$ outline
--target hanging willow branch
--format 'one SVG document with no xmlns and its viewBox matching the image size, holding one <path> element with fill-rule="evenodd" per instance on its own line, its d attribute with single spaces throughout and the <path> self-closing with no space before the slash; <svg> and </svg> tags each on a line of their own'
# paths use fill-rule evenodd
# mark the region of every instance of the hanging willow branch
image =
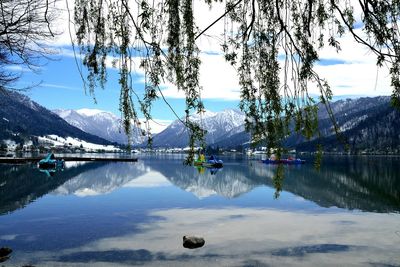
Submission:
<svg viewBox="0 0 400 267">
<path fill-rule="evenodd" d="M 83 62 L 88 69 L 89 92 L 94 93 L 96 87 L 104 87 L 106 80 L 106 58 L 114 57 L 120 70 L 121 102 L 120 108 L 124 118 L 125 131 L 129 134 L 132 121 L 137 123 L 139 110 L 147 120 L 151 120 L 151 106 L 161 95 L 160 85 L 167 81 L 185 93 L 186 117 L 182 122 L 188 127 L 191 151 L 187 159 L 188 163 L 193 159 L 194 147 L 203 144 L 205 130 L 190 120 L 190 114 L 204 112 L 204 107 L 201 98 L 201 87 L 199 83 L 200 51 L 196 44 L 197 40 L 223 17 L 225 22 L 224 41 L 221 45 L 226 60 L 236 66 L 241 90 L 240 108 L 246 113 L 246 128 L 250 133 L 254 142 L 265 142 L 269 148 L 282 148 L 284 138 L 296 131 L 308 139 L 318 136 L 318 103 L 324 104 L 333 122 L 335 121 L 329 103 L 333 97 L 329 84 L 313 69 L 319 58 L 319 51 L 326 46 L 331 46 L 339 52 L 341 48 L 338 38 L 348 31 L 354 39 L 376 54 L 378 66 L 389 65 L 392 78 L 392 103 L 400 108 L 400 53 L 398 20 L 400 16 L 400 1 L 366 0 L 355 1 L 329 0 L 247 0 L 225 1 L 226 8 L 219 18 L 202 30 L 197 29 L 193 13 L 195 0 L 134 1 L 123 0 L 75 0 L 75 21 L 77 41 L 85 57 Z M 144 95 L 136 100 L 140 107 L 137 111 L 131 95 L 138 96 L 137 89 L 132 86 L 132 62 L 138 58 L 145 73 Z M 361 11 L 362 27 L 356 31 L 353 4 L 359 4 Z M 320 98 L 316 99 L 309 94 L 311 86 L 320 91 Z M 204 0 L 212 8 L 214 0 Z M 337 133 L 340 129 L 334 122 L 334 128 Z"/>
</svg>

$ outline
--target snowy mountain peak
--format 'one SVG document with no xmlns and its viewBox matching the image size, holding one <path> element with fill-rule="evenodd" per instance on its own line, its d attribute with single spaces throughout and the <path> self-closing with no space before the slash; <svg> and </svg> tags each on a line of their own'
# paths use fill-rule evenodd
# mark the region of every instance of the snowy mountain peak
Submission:
<svg viewBox="0 0 400 267">
<path fill-rule="evenodd" d="M 100 137 L 82 131 L 72 126 L 55 114 L 32 100 L 27 96 L 14 91 L 8 91 L 0 88 L 0 140 L 10 140 L 15 141 L 20 144 L 28 144 L 32 143 L 32 140 L 37 140 L 38 136 L 56 135 L 63 138 L 71 137 L 86 141 L 95 144 L 109 144 L 111 143 Z"/>
<path fill-rule="evenodd" d="M 240 125 L 244 124 L 245 116 L 245 114 L 239 110 L 231 109 L 226 109 L 216 115 L 217 121 L 218 119 L 220 123 L 225 124 L 232 124 L 232 126 L 236 127 Z"/>
<path fill-rule="evenodd" d="M 108 113 L 110 112 L 102 111 L 103 110 L 93 109 L 84 108 L 76 110 L 77 113 L 84 116 L 88 116 L 88 117 L 97 115 L 101 113 Z"/>
<path fill-rule="evenodd" d="M 205 112 L 192 114 L 190 116 L 190 120 L 197 122 L 201 120 L 208 119 L 206 118 L 214 117 L 217 113 L 207 110 L 203 111 Z M 186 119 L 184 118 L 186 117 L 182 117 L 182 120 Z"/>
<path fill-rule="evenodd" d="M 101 137 L 107 140 L 121 144 L 127 144 L 128 140 L 127 136 L 122 128 L 120 118 L 110 112 L 94 109 L 85 109 L 73 110 L 54 110 L 53 112 L 55 113 L 70 124 L 84 131 Z M 139 135 L 140 131 L 133 127 L 132 133 L 135 135 L 132 140 L 133 144 L 141 143 L 143 141 Z"/>
<path fill-rule="evenodd" d="M 240 111 L 231 109 L 227 109 L 220 112 L 215 112 L 207 111 L 201 114 L 196 114 L 191 116 L 191 120 L 199 124 L 203 129 L 207 130 L 206 141 L 207 143 L 211 144 L 237 133 L 234 129 L 244 125 L 245 114 Z M 154 142 L 152 143 L 156 146 L 169 147 L 185 147 L 188 143 L 188 133 L 185 125 L 183 125 L 180 121 L 176 120 L 162 132 L 154 137 Z"/>
<path fill-rule="evenodd" d="M 69 116 L 71 116 L 71 112 L 72 114 L 73 110 L 63 110 L 58 109 L 51 111 L 59 116 L 59 117 L 63 118 Z"/>
<path fill-rule="evenodd" d="M 239 110 L 235 109 L 225 109 L 225 110 L 218 112 L 214 112 L 207 110 L 204 112 L 200 114 L 197 113 L 190 116 L 190 119 L 194 121 L 213 119 L 218 118 L 222 118 L 238 120 L 242 123 L 242 121 L 244 117 L 244 113 Z"/>
</svg>

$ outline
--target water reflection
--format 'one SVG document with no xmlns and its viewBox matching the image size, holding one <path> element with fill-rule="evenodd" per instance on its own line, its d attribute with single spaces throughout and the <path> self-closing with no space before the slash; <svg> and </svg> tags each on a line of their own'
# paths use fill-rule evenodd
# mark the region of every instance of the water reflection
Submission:
<svg viewBox="0 0 400 267">
<path fill-rule="evenodd" d="M 150 215 L 161 219 L 138 225 L 139 231 L 97 240 L 57 252 L 48 251 L 45 255 L 46 262 L 36 261 L 42 266 L 81 264 L 90 264 L 115 263 L 132 265 L 165 266 L 279 266 L 395 266 L 399 263 L 398 248 L 399 238 L 392 234 L 398 226 L 398 216 L 391 216 L 384 214 L 327 213 L 318 215 L 300 212 L 286 212 L 246 208 L 230 208 L 225 210 L 215 209 L 170 209 L 150 212 Z M 206 245 L 198 250 L 189 251 L 181 247 L 181 235 L 187 233 L 201 233 L 206 240 Z M 386 222 L 385 227 L 381 227 L 382 221 Z M 343 221 L 352 222 L 343 224 Z"/>
<path fill-rule="evenodd" d="M 400 212 L 400 167 L 399 160 L 395 158 L 339 158 L 329 159 L 324 163 L 319 171 L 308 165 L 284 167 L 284 179 L 279 182 L 279 187 L 274 179 L 277 167 L 263 164 L 256 161 L 239 160 L 231 161 L 227 160 L 224 168 L 216 172 L 211 169 L 199 169 L 183 165 L 181 159 L 156 158 L 142 160 L 136 163 L 108 163 L 92 162 L 67 166 L 64 171 L 60 171 L 50 177 L 37 171 L 34 166 L 26 165 L 16 166 L 0 165 L 0 215 L 23 207 L 38 198 L 50 192 L 61 195 L 93 196 L 109 193 L 121 187 L 127 187 L 150 186 L 154 187 L 172 184 L 202 199 L 215 195 L 219 195 L 229 199 L 236 198 L 261 186 L 266 186 L 287 191 L 318 204 L 322 207 L 330 207 L 335 206 L 340 208 L 379 212 Z"/>
<path fill-rule="evenodd" d="M 24 207 L 39 198 L 54 190 L 63 184 L 72 177 L 99 167 L 99 163 L 89 163 L 83 165 L 67 168 L 63 171 L 59 171 L 52 176 L 40 172 L 35 165 L 4 165 L 0 164 L 0 214 L 11 212 Z"/>
<path fill-rule="evenodd" d="M 135 265 L 158 266 L 318 266 L 322 265 L 341 266 L 395 266 L 400 262 L 398 247 L 400 240 L 399 215 L 387 212 L 399 212 L 399 160 L 387 158 L 336 158 L 324 163 L 320 171 L 316 171 L 312 166 L 285 166 L 283 180 L 280 185 L 283 190 L 279 200 L 273 200 L 275 167 L 243 159 L 224 159 L 224 168 L 215 173 L 207 169 L 200 172 L 196 168 L 182 165 L 181 158 L 152 157 L 143 159 L 135 163 L 107 163 L 93 162 L 71 165 L 51 177 L 38 171 L 35 166 L 25 165 L 18 166 L 0 165 L 0 245 L 14 248 L 13 257 L 7 262 L 13 266 L 31 265 L 40 266 L 86 266 Z M 203 248 L 191 251 L 182 248 L 182 235 L 204 236 L 206 244 Z M 326 207 L 336 206 L 344 209 L 308 208 L 292 204 L 299 199 L 308 205 Z M 371 212 L 347 212 L 348 208 Z"/>
<path fill-rule="evenodd" d="M 108 163 L 99 165 L 94 169 L 83 171 L 79 174 L 72 177 L 61 186 L 56 189 L 53 193 L 65 195 L 74 194 L 78 196 L 85 196 L 105 194 L 109 193 L 123 186 L 132 180 L 150 171 L 144 166 L 143 162 L 133 163 L 115 162 L 117 163 Z"/>
<path fill-rule="evenodd" d="M 335 206 L 341 208 L 380 212 L 400 212 L 400 161 L 396 158 L 372 157 L 346 158 L 333 158 L 325 157 L 326 161 L 318 171 L 309 165 L 293 166 L 284 166 L 283 180 L 276 182 L 275 175 L 278 167 L 264 164 L 254 161 L 245 161 L 240 164 L 226 163 L 224 169 L 214 175 L 207 172 L 199 174 L 190 169 L 181 167 L 179 163 L 173 164 L 163 164 L 155 160 L 148 163 L 150 167 L 161 173 L 175 185 L 202 198 L 215 194 L 221 195 L 228 198 L 235 198 L 246 193 L 259 186 L 264 185 L 274 188 L 278 191 L 282 189 L 314 202 L 323 207 L 330 207 Z"/>
<path fill-rule="evenodd" d="M 284 189 L 304 198 L 312 201 L 323 207 L 329 207 L 334 206 L 349 209 L 357 209 L 365 211 L 384 212 L 400 212 L 400 161 L 398 158 L 380 157 L 359 157 L 355 158 L 351 157 L 333 158 L 327 157 L 319 172 L 310 167 L 293 170 L 288 170 L 284 183 Z"/>
</svg>

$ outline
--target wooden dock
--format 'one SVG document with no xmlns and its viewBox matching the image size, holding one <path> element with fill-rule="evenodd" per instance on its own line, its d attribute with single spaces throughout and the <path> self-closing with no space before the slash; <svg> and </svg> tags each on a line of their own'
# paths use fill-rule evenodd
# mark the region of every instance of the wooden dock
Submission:
<svg viewBox="0 0 400 267">
<path fill-rule="evenodd" d="M 137 162 L 139 158 L 118 158 L 86 157 L 59 157 L 59 159 L 63 159 L 65 161 L 89 161 L 94 162 L 92 161 L 121 162 Z M 39 162 L 40 160 L 44 158 L 45 157 L 26 157 L 22 158 L 10 157 L 0 157 L 0 163 L 16 164 L 35 163 Z"/>
</svg>

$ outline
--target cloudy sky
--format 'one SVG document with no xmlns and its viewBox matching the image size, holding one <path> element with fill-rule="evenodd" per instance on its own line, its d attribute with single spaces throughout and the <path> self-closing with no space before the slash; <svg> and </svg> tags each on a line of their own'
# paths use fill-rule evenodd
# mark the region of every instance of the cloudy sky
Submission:
<svg viewBox="0 0 400 267">
<path fill-rule="evenodd" d="M 65 2 L 61 0 L 60 5 L 61 10 L 58 25 L 61 35 L 55 40 L 51 44 L 58 53 L 48 62 L 40 68 L 38 74 L 22 68 L 22 77 L 19 83 L 20 87 L 41 84 L 26 92 L 32 99 L 50 109 L 69 109 L 94 108 L 112 112 L 119 116 L 119 96 L 118 73 L 116 69 L 109 68 L 109 75 L 105 90 L 99 89 L 95 91 L 97 104 L 83 88 L 83 83 L 78 71 L 77 64 L 75 60 L 68 28 L 68 15 L 66 11 Z M 360 45 L 354 42 L 350 35 L 345 35 L 339 40 L 343 49 L 339 54 L 333 49 L 327 48 L 320 52 L 321 60 L 316 68 L 320 75 L 328 80 L 336 98 L 366 96 L 387 95 L 391 94 L 390 81 L 387 69 L 377 69 L 375 56 Z M 210 29 L 207 34 L 198 39 L 198 44 L 202 52 L 201 57 L 202 62 L 200 82 L 203 89 L 201 95 L 208 110 L 219 111 L 228 108 L 237 108 L 240 94 L 235 69 L 229 64 L 224 61 L 218 40 L 223 32 L 224 23 L 222 19 Z M 223 5 L 215 6 L 212 11 L 205 5 L 195 4 L 195 13 L 199 29 L 205 28 L 223 13 Z M 183 115 L 184 105 L 183 94 L 170 85 L 165 85 L 162 90 L 168 101 L 180 115 Z M 154 119 L 164 120 L 163 123 L 176 119 L 165 103 L 160 101 L 155 103 L 153 110 Z M 134 86 L 139 92 L 143 87 L 143 74 L 138 68 Z M 311 93 L 318 93 L 310 87 Z M 73 1 L 68 0 L 71 8 Z"/>
</svg>

